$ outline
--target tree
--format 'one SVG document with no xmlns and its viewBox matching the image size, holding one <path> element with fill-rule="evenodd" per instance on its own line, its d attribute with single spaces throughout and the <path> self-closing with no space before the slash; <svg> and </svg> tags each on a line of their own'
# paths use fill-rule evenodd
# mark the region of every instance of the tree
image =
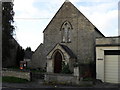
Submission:
<svg viewBox="0 0 120 90">
<path fill-rule="evenodd" d="M 23 48 L 19 46 L 17 49 L 16 60 L 16 64 L 18 68 L 20 64 L 20 61 L 23 61 L 24 57 L 24 49 L 21 49 Z"/>
<path fill-rule="evenodd" d="M 32 47 L 28 47 L 25 49 L 25 53 L 24 58 L 27 59 L 31 59 L 33 51 L 32 53 L 31 48 Z"/>
<path fill-rule="evenodd" d="M 13 2 L 3 2 L 2 5 L 2 59 L 4 63 L 5 59 L 6 61 L 9 56 L 10 58 L 10 49 L 12 45 L 11 46 L 10 40 L 13 35 L 14 29 L 15 29 L 13 25 L 11 24 L 14 23 L 14 19 L 13 18 L 14 14 L 13 7 Z"/>
<path fill-rule="evenodd" d="M 31 47 L 27 47 L 26 50 L 27 51 L 31 51 Z"/>
</svg>

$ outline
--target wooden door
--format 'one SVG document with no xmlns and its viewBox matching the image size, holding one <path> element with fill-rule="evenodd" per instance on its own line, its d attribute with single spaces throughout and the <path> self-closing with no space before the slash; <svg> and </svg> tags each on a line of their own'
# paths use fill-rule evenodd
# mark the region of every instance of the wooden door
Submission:
<svg viewBox="0 0 120 90">
<path fill-rule="evenodd" d="M 62 57 L 60 53 L 58 52 L 57 51 L 54 57 L 54 73 L 60 73 L 62 69 Z"/>
</svg>

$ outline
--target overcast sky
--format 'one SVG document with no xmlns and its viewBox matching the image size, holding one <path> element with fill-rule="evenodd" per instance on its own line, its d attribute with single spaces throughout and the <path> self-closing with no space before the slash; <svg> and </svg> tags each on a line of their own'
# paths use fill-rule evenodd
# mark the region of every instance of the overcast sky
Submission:
<svg viewBox="0 0 120 90">
<path fill-rule="evenodd" d="M 66 0 L 14 0 L 14 8 L 15 14 L 14 18 L 15 22 L 14 24 L 16 27 L 16 34 L 15 38 L 18 42 L 24 49 L 27 47 L 31 47 L 33 51 L 43 42 L 43 33 L 42 33 L 45 28 L 55 14 L 64 2 Z M 118 34 L 118 1 L 120 0 L 68 0 L 71 1 L 90 21 L 106 36 L 117 36 Z"/>
</svg>

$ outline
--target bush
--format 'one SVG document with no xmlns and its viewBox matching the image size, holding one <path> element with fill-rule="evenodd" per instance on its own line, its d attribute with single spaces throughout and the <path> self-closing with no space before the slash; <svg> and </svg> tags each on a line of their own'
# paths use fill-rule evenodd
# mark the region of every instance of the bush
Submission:
<svg viewBox="0 0 120 90">
<path fill-rule="evenodd" d="M 68 63 L 66 66 L 65 62 L 62 62 L 62 69 L 61 73 L 66 74 L 72 74 L 72 73 L 69 68 L 69 67 Z"/>
</svg>

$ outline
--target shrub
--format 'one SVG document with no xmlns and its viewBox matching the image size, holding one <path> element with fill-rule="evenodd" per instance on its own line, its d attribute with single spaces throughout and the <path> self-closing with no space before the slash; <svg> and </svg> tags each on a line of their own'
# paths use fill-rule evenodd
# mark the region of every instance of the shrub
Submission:
<svg viewBox="0 0 120 90">
<path fill-rule="evenodd" d="M 65 64 L 65 62 L 62 62 L 62 69 L 61 73 L 66 74 L 72 74 L 71 70 L 70 72 L 69 65 L 67 64 Z"/>
</svg>

